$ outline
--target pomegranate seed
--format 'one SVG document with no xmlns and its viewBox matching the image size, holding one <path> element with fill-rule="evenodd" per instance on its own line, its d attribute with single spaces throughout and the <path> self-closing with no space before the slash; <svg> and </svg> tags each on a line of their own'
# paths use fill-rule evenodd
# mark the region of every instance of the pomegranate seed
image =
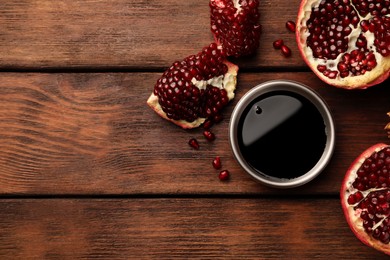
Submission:
<svg viewBox="0 0 390 260">
<path fill-rule="evenodd" d="M 286 27 L 289 31 L 294 32 L 295 32 L 296 28 L 296 26 L 295 22 L 291 21 L 287 21 L 286 23 Z"/>
<path fill-rule="evenodd" d="M 213 121 L 209 119 L 207 119 L 203 124 L 203 128 L 207 130 L 211 128 L 213 124 Z"/>
<path fill-rule="evenodd" d="M 324 65 L 318 65 L 317 68 L 318 71 L 323 72 L 326 70 L 326 66 Z"/>
<path fill-rule="evenodd" d="M 216 169 L 220 169 L 222 167 L 221 162 L 221 160 L 219 156 L 216 156 L 212 162 L 213 167 Z"/>
<path fill-rule="evenodd" d="M 291 49 L 285 45 L 282 45 L 281 47 L 281 51 L 284 56 L 286 57 L 290 57 L 291 55 Z"/>
<path fill-rule="evenodd" d="M 206 130 L 203 132 L 204 137 L 209 141 L 214 141 L 216 137 L 215 137 L 214 133 L 210 132 L 212 131 Z"/>
<path fill-rule="evenodd" d="M 214 114 L 213 121 L 216 123 L 218 123 L 222 121 L 223 119 L 223 118 L 222 114 L 216 114 L 215 116 Z"/>
<path fill-rule="evenodd" d="M 224 170 L 219 173 L 219 178 L 221 181 L 225 181 L 229 179 L 230 175 L 230 174 L 228 170 Z"/>
<path fill-rule="evenodd" d="M 198 150 L 200 146 L 199 145 L 198 141 L 194 138 L 191 138 L 189 141 L 189 145 L 193 148 L 197 150 Z"/>
<path fill-rule="evenodd" d="M 261 26 L 259 23 L 259 0 L 241 1 L 239 10 L 237 9 L 231 0 L 210 0 L 209 4 L 211 12 L 211 30 L 215 37 L 224 47 L 227 56 L 233 56 L 238 57 L 251 54 L 255 52 L 259 45 L 259 38 L 261 31 Z"/>
<path fill-rule="evenodd" d="M 279 49 L 284 45 L 284 41 L 281 39 L 279 39 L 273 42 L 273 46 L 275 49 Z"/>
</svg>

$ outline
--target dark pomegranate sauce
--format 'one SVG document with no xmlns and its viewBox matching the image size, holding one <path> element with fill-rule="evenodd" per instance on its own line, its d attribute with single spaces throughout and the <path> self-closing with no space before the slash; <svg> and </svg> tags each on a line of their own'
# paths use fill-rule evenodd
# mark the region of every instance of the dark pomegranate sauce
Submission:
<svg viewBox="0 0 390 260">
<path fill-rule="evenodd" d="M 238 124 L 238 144 L 243 157 L 247 162 L 256 172 L 260 174 L 278 178 L 291 179 L 301 176 L 312 169 L 320 159 L 324 151 L 327 137 L 325 124 L 321 114 L 315 105 L 306 98 L 298 94 L 288 91 L 274 91 L 263 94 L 256 98 L 247 106 L 242 115 Z"/>
</svg>

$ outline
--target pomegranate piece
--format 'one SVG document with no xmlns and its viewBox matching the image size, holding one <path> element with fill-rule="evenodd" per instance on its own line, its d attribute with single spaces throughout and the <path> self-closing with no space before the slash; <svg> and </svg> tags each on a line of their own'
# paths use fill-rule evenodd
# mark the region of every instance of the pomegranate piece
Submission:
<svg viewBox="0 0 390 260">
<path fill-rule="evenodd" d="M 296 26 L 295 22 L 291 21 L 287 21 L 286 23 L 286 27 L 289 31 L 294 32 L 296 31 Z"/>
<path fill-rule="evenodd" d="M 259 23 L 259 13 L 258 8 L 259 4 L 258 0 L 210 0 L 211 17 L 211 30 L 217 43 L 222 46 L 227 56 L 239 57 L 253 54 L 259 46 L 259 39 L 261 31 L 261 26 Z"/>
<path fill-rule="evenodd" d="M 228 170 L 224 170 L 220 172 L 218 177 L 220 177 L 218 178 L 222 181 L 225 181 L 229 179 L 230 177 L 230 172 Z"/>
<path fill-rule="evenodd" d="M 347 221 L 351 229 L 357 237 L 365 244 L 390 255 L 390 154 L 390 146 L 383 144 L 376 144 L 365 151 L 352 163 L 345 176 L 340 193 L 342 207 Z"/>
<path fill-rule="evenodd" d="M 389 77 L 390 73 L 390 0 L 384 0 L 341 0 L 302 0 L 299 11 L 297 21 L 296 39 L 301 55 L 307 64 L 322 81 L 334 86 L 347 89 L 366 88 L 381 83 Z"/>
<path fill-rule="evenodd" d="M 197 150 L 198 150 L 200 146 L 199 145 L 198 141 L 194 138 L 191 138 L 188 143 L 191 147 Z"/>
<path fill-rule="evenodd" d="M 209 141 L 210 141 L 210 142 L 215 140 L 216 137 L 215 137 L 214 133 L 210 132 L 212 131 L 206 130 L 203 132 L 204 137 Z"/>
<path fill-rule="evenodd" d="M 220 157 L 218 156 L 217 156 L 213 159 L 212 163 L 213 167 L 218 170 L 219 168 L 220 170 L 222 166 Z"/>
<path fill-rule="evenodd" d="M 200 126 L 208 118 L 220 114 L 221 111 L 234 96 L 234 92 L 236 85 L 238 67 L 226 60 L 222 50 L 216 43 L 212 43 L 196 55 L 192 55 L 181 61 L 174 62 L 170 68 L 166 70 L 156 83 L 153 92 L 146 103 L 162 117 L 184 128 L 194 128 Z"/>
<path fill-rule="evenodd" d="M 279 40 L 275 40 L 273 43 L 273 47 L 276 49 L 280 49 L 284 44 L 284 41 L 281 39 L 277 39 Z"/>
</svg>

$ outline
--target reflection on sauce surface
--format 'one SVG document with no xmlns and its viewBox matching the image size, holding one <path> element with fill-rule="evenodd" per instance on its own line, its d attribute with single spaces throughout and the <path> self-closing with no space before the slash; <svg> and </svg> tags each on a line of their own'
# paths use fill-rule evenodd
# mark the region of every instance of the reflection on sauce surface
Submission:
<svg viewBox="0 0 390 260">
<path fill-rule="evenodd" d="M 303 96 L 287 91 L 274 91 L 262 95 L 251 102 L 244 111 L 238 125 L 238 141 L 243 157 L 256 171 L 269 176 L 289 179 L 301 176 L 315 166 L 325 150 L 326 138 L 325 124 L 321 114 L 313 104 Z"/>
</svg>

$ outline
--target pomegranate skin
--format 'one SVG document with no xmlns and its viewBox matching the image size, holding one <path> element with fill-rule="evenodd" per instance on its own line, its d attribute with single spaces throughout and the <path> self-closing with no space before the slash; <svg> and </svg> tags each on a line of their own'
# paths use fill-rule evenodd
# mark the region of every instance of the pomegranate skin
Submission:
<svg viewBox="0 0 390 260">
<path fill-rule="evenodd" d="M 363 220 L 360 216 L 363 211 L 358 208 L 356 210 L 357 205 L 361 203 L 362 200 L 356 204 L 352 205 L 349 204 L 348 201 L 349 196 L 357 190 L 353 187 L 353 183 L 357 176 L 357 171 L 362 165 L 373 153 L 381 151 L 385 148 L 389 147 L 389 145 L 383 143 L 379 143 L 372 146 L 367 149 L 360 155 L 356 158 L 350 166 L 347 171 L 341 187 L 340 194 L 341 204 L 345 218 L 350 228 L 357 238 L 364 244 L 382 252 L 390 256 L 390 244 L 385 244 L 369 235 L 364 229 L 363 224 Z M 390 188 L 388 186 L 385 190 L 389 190 Z M 378 190 L 384 190 L 380 188 L 379 188 Z"/>
<path fill-rule="evenodd" d="M 355 75 L 351 76 L 351 73 L 347 76 L 337 69 L 338 63 L 342 57 L 335 59 L 319 59 L 315 57 L 314 53 L 308 45 L 306 41 L 310 33 L 306 23 L 314 7 L 318 7 L 322 0 L 302 0 L 300 6 L 296 22 L 296 40 L 300 54 L 305 62 L 316 75 L 323 81 L 328 84 L 339 88 L 348 89 L 365 89 L 380 84 L 389 78 L 390 74 L 390 39 L 388 36 L 390 33 L 388 0 L 384 0 L 384 9 L 388 13 L 384 14 L 378 12 L 373 15 L 369 14 L 367 16 L 358 4 L 352 4 L 356 1 L 338 1 L 341 2 L 348 2 L 347 5 L 357 12 L 358 22 L 351 20 L 349 26 L 354 31 L 347 36 L 355 37 L 355 41 L 348 38 L 348 49 L 343 51 L 339 54 L 349 54 L 355 49 L 361 50 L 361 47 L 353 45 L 358 37 L 359 33 L 364 35 L 365 32 L 361 23 L 362 21 L 366 22 L 371 17 L 380 17 L 388 20 L 384 23 L 385 32 L 381 35 L 388 35 L 383 37 L 381 46 L 385 46 L 386 51 L 379 51 L 373 44 L 365 46 L 365 53 L 362 55 L 366 57 L 370 52 L 374 52 L 377 60 L 377 65 L 372 68 L 367 69 L 363 74 Z M 317 68 L 327 63 L 333 64 L 328 67 L 325 73 Z M 324 42 L 328 39 L 320 39 L 319 42 Z M 330 3 L 335 1 L 326 1 Z M 335 25 L 340 25 L 340 23 Z"/>
</svg>

